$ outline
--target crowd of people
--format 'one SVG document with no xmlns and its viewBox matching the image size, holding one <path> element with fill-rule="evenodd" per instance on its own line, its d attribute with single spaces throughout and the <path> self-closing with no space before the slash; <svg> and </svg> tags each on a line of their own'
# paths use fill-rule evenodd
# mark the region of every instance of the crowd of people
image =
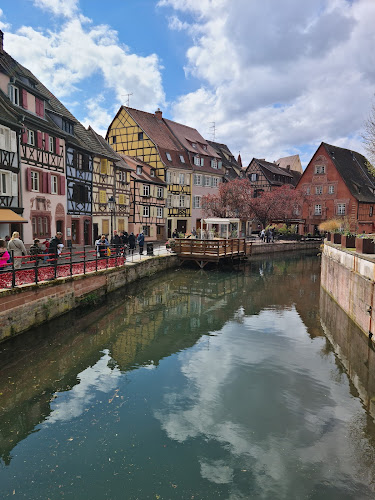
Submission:
<svg viewBox="0 0 375 500">
<path fill-rule="evenodd" d="M 126 231 L 118 233 L 115 229 L 113 236 L 109 241 L 108 235 L 102 234 L 95 242 L 95 246 L 98 257 L 104 257 L 113 253 L 117 255 L 126 255 L 127 252 L 132 255 L 136 249 L 136 245 L 138 242 L 139 250 L 139 254 L 143 255 L 145 238 L 143 231 L 136 236 L 132 231 L 129 235 Z"/>
<path fill-rule="evenodd" d="M 276 241 L 275 240 L 275 227 L 269 227 L 265 229 L 264 228 L 260 231 L 259 236 L 262 241 L 267 243 Z"/>
</svg>

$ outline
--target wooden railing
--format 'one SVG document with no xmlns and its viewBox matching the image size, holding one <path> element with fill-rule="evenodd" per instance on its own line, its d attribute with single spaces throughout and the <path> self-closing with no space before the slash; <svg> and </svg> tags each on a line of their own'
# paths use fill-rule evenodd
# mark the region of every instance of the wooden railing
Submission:
<svg viewBox="0 0 375 500">
<path fill-rule="evenodd" d="M 214 239 L 210 240 L 188 239 L 176 239 L 175 251 L 179 256 L 184 257 L 190 256 L 194 258 L 201 257 L 209 259 L 218 259 L 226 257 L 238 256 L 247 254 L 246 241 L 244 238 L 235 238 L 231 239 Z"/>
</svg>

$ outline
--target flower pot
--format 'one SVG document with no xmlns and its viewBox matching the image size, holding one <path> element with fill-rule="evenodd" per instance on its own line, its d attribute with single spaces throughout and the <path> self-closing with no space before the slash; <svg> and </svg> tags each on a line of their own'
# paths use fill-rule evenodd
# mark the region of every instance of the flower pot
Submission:
<svg viewBox="0 0 375 500">
<path fill-rule="evenodd" d="M 360 253 L 369 254 L 373 254 L 374 252 L 374 243 L 372 239 L 364 238 L 356 238 L 355 243 L 355 247 L 357 252 Z"/>
<path fill-rule="evenodd" d="M 351 236 L 341 235 L 341 244 L 343 248 L 353 248 L 356 246 L 355 241 L 356 240 L 355 236 Z"/>
<path fill-rule="evenodd" d="M 341 244 L 341 234 L 337 233 L 335 233 L 333 234 L 333 238 L 332 242 L 336 244 Z"/>
<path fill-rule="evenodd" d="M 331 237 L 331 233 L 329 232 L 327 232 L 326 237 L 327 241 L 330 241 Z"/>
</svg>

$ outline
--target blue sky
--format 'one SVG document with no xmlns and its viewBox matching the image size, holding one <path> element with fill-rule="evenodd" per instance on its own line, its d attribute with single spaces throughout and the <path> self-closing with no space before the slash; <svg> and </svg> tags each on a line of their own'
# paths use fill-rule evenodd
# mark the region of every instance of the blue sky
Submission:
<svg viewBox="0 0 375 500">
<path fill-rule="evenodd" d="M 245 164 L 253 157 L 265 158 L 271 161 L 290 154 L 299 154 L 305 166 L 321 141 L 363 152 L 361 133 L 370 109 L 375 89 L 375 37 L 372 22 L 375 17 L 375 0 L 261 0 L 113 0 L 106 2 L 95 0 L 2 0 L 0 8 L 0 26 L 5 34 L 5 49 L 15 58 L 34 72 L 69 108 L 78 119 L 103 134 L 120 105 L 126 103 L 126 94 L 131 92 L 130 106 L 152 112 L 159 106 L 166 117 L 197 128 L 204 137 L 212 139 L 211 123 L 215 121 L 217 141 L 226 143 L 235 155 L 240 151 Z"/>
</svg>

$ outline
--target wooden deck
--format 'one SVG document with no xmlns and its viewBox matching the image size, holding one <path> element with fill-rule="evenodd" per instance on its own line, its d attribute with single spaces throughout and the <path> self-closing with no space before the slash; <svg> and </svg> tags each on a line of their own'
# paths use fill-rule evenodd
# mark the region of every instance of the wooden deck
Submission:
<svg viewBox="0 0 375 500">
<path fill-rule="evenodd" d="M 251 253 L 251 243 L 246 243 L 245 238 L 239 238 L 235 239 L 216 239 L 210 240 L 188 239 L 176 239 L 176 245 L 174 250 L 178 255 L 180 261 L 190 260 L 195 262 L 202 268 L 209 262 L 218 262 L 223 259 L 240 259 Z"/>
</svg>

